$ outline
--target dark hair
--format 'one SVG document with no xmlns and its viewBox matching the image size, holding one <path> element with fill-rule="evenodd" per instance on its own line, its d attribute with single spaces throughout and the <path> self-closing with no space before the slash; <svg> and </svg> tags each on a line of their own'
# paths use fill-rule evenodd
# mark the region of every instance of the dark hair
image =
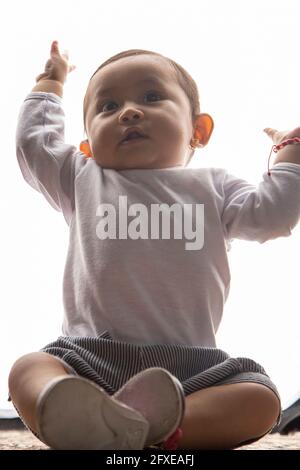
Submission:
<svg viewBox="0 0 300 470">
<path fill-rule="evenodd" d="M 196 83 L 187 71 L 180 65 L 171 59 L 156 52 L 145 50 L 135 49 L 131 49 L 117 54 L 111 57 L 99 66 L 93 74 L 90 79 L 91 80 L 96 73 L 105 66 L 122 58 L 131 56 L 135 55 L 148 54 L 158 56 L 167 61 L 174 71 L 175 77 L 178 83 L 186 94 L 189 100 L 191 108 L 191 115 L 193 123 L 198 114 L 200 114 L 200 101 L 198 89 Z M 86 134 L 85 122 L 86 112 L 86 95 L 84 99 L 83 110 L 84 130 Z M 195 153 L 192 151 L 191 156 Z"/>
</svg>

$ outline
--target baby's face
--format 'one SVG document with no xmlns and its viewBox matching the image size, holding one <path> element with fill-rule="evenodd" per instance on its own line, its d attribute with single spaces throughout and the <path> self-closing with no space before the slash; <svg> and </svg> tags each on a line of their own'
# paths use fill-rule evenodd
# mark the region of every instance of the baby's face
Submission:
<svg viewBox="0 0 300 470">
<path fill-rule="evenodd" d="M 190 103 L 185 93 L 176 80 L 174 73 L 168 63 L 162 59 L 147 55 L 140 55 L 123 58 L 106 66 L 95 74 L 91 80 L 86 95 L 86 130 L 93 157 L 102 168 L 123 169 L 140 169 L 163 168 L 178 166 L 184 166 L 190 154 L 189 144 L 193 134 L 193 127 Z M 137 128 L 145 137 L 132 139 L 122 143 L 126 132 L 132 127 Z"/>
</svg>

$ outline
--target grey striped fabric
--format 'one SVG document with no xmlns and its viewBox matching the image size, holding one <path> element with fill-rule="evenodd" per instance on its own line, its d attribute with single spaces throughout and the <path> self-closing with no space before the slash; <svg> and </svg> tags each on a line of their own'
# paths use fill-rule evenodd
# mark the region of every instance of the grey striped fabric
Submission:
<svg viewBox="0 0 300 470">
<path fill-rule="evenodd" d="M 239 357 L 234 359 L 221 349 L 202 347 L 162 344 L 136 344 L 119 341 L 112 338 L 107 330 L 96 337 L 60 337 L 40 350 L 55 356 L 64 362 L 71 372 L 91 380 L 104 389 L 108 394 L 112 395 L 120 388 L 133 376 L 142 370 L 152 367 L 161 367 L 167 370 L 176 377 L 182 384 L 185 396 L 204 388 L 226 384 L 230 384 L 242 382 L 255 382 L 266 386 L 274 392 L 280 401 L 280 396 L 278 390 L 261 365 L 250 359 Z M 277 424 L 282 418 L 280 414 Z"/>
</svg>

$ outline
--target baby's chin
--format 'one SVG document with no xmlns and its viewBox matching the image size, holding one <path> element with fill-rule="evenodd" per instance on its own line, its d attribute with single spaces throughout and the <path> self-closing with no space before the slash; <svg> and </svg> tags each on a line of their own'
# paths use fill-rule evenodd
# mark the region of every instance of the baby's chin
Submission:
<svg viewBox="0 0 300 470">
<path fill-rule="evenodd" d="M 101 158 L 97 159 L 97 157 L 94 158 L 98 165 L 102 168 L 110 170 L 114 170 L 118 171 L 125 170 L 145 170 L 169 168 L 178 167 L 185 167 L 184 162 L 179 159 L 177 159 L 181 161 L 174 161 L 174 158 L 171 162 L 169 158 L 163 158 L 163 155 L 143 155 L 119 156 L 119 155 L 111 160 Z"/>
<path fill-rule="evenodd" d="M 137 169 L 161 169 L 170 167 L 175 165 L 168 162 L 153 160 L 154 161 L 142 159 L 131 159 L 108 162 L 104 162 L 100 160 L 95 159 L 96 162 L 101 168 L 106 169 L 122 170 Z M 180 167 L 180 164 L 176 165 Z"/>
<path fill-rule="evenodd" d="M 101 165 L 103 164 L 97 162 L 99 166 L 103 169 L 109 169 L 117 171 L 130 170 L 143 170 L 160 169 L 171 168 L 175 166 L 178 167 L 184 167 L 184 165 L 179 165 L 181 164 L 175 165 L 168 164 L 163 165 L 155 164 L 150 165 L 152 164 L 145 165 L 147 164 L 141 165 L 142 164 L 122 165 L 115 166 L 111 165 Z"/>
</svg>

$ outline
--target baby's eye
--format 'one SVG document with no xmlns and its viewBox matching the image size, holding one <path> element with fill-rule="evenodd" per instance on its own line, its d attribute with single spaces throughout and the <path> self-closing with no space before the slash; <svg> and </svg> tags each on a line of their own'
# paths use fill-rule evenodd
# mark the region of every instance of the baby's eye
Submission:
<svg viewBox="0 0 300 470">
<path fill-rule="evenodd" d="M 160 97 L 160 95 L 156 92 L 147 92 L 145 96 L 148 95 L 146 96 L 152 95 Z"/>
<path fill-rule="evenodd" d="M 104 112 L 107 111 L 111 111 L 111 109 L 107 109 L 105 110 L 105 107 L 111 104 L 111 103 L 115 103 L 111 101 L 104 104 L 105 105 L 100 106 L 100 111 L 104 111 Z"/>
<path fill-rule="evenodd" d="M 100 111 L 110 111 L 113 109 L 109 108 L 111 109 L 106 108 L 108 107 L 112 104 L 116 104 L 116 103 L 112 101 L 108 101 L 110 102 L 107 102 L 101 106 L 100 107 Z M 161 100 L 161 95 L 156 92 L 148 92 L 144 95 L 146 96 L 153 95 L 160 98 Z M 151 102 L 153 101 L 151 100 L 150 100 Z"/>
</svg>

